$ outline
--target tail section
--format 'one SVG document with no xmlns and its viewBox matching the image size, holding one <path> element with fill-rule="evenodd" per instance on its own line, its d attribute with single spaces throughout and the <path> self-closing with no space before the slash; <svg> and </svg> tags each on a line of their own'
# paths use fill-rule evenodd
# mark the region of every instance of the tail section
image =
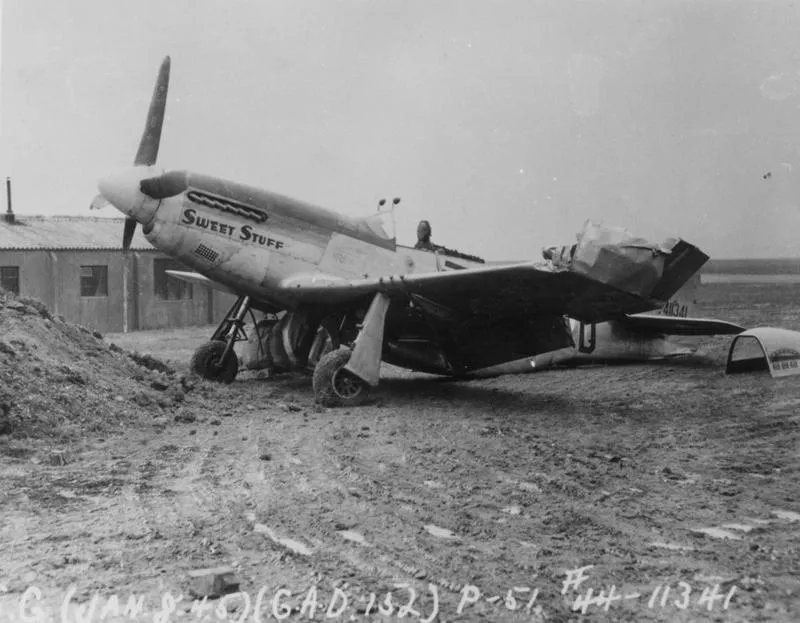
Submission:
<svg viewBox="0 0 800 623">
<path fill-rule="evenodd" d="M 700 286 L 700 275 L 696 273 L 688 278 L 684 285 L 667 300 L 663 307 L 651 313 L 625 316 L 618 320 L 594 324 L 570 320 L 574 346 L 499 365 L 481 371 L 481 375 L 512 374 L 545 370 L 550 368 L 583 364 L 643 361 L 656 360 L 689 355 L 695 350 L 679 340 L 674 340 L 669 336 L 689 336 L 734 335 L 743 332 L 744 328 L 732 323 L 720 320 L 694 317 L 697 312 Z"/>
<path fill-rule="evenodd" d="M 668 301 L 676 294 L 694 277 L 699 277 L 698 272 L 710 257 L 694 246 L 682 240 L 678 240 L 665 260 L 662 276 L 651 292 L 650 298 L 659 300 Z"/>
<path fill-rule="evenodd" d="M 642 238 L 634 237 L 625 229 L 599 225 L 587 220 L 582 231 L 578 236 L 578 243 L 570 247 L 548 247 L 543 250 L 543 256 L 558 268 L 566 268 L 646 300 L 648 304 L 655 306 L 667 301 L 677 293 L 710 258 L 695 246 L 681 239 L 670 238 L 659 244 L 653 244 Z"/>
<path fill-rule="evenodd" d="M 652 313 L 659 315 L 670 317 L 689 318 L 696 317 L 696 310 L 698 303 L 698 292 L 700 285 L 700 275 L 698 271 L 676 292 L 665 303 L 662 308 Z"/>
<path fill-rule="evenodd" d="M 651 313 L 626 316 L 624 320 L 618 321 L 627 328 L 642 333 L 648 333 L 661 335 L 692 336 L 717 335 L 734 335 L 745 331 L 743 327 L 726 321 L 696 317 L 700 284 L 700 273 L 695 273 L 660 309 Z"/>
</svg>

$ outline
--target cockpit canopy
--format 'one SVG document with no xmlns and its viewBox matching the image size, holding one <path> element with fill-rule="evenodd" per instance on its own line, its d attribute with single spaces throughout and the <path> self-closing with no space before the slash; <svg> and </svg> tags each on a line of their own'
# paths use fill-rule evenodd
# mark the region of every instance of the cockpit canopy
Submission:
<svg viewBox="0 0 800 623">
<path fill-rule="evenodd" d="M 359 228 L 376 236 L 386 241 L 394 241 L 396 237 L 394 218 L 393 212 L 390 210 L 375 213 L 361 218 Z"/>
</svg>

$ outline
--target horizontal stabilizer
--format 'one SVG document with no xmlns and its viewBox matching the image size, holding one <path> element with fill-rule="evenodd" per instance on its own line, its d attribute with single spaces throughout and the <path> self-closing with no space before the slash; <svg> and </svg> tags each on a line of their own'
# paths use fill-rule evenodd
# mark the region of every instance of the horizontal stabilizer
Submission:
<svg viewBox="0 0 800 623">
<path fill-rule="evenodd" d="M 627 315 L 622 322 L 625 326 L 639 331 L 646 331 L 665 335 L 688 336 L 726 335 L 734 335 L 743 332 L 745 328 L 729 322 L 715 319 L 687 318 L 648 314 Z"/>
</svg>

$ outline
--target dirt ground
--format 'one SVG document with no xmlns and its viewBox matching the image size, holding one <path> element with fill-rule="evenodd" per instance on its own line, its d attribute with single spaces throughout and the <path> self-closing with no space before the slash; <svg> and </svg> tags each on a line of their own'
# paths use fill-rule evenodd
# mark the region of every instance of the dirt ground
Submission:
<svg viewBox="0 0 800 623">
<path fill-rule="evenodd" d="M 65 621 L 336 620 L 546 621 L 800 621 L 800 385 L 796 379 L 771 380 L 766 373 L 727 377 L 722 368 L 730 338 L 702 339 L 698 356 L 680 362 L 561 370 L 460 382 L 388 369 L 370 404 L 356 409 L 324 409 L 314 405 L 308 378 L 299 375 L 268 380 L 249 372 L 227 387 L 182 378 L 189 353 L 211 333 L 211 328 L 98 337 L 53 319 L 7 306 L 0 309 L 0 365 L 5 391 L 6 430 L 0 440 L 0 621 Z M 704 314 L 742 323 L 800 329 L 800 285 L 716 284 L 703 287 Z M 240 591 L 221 599 L 193 602 L 191 569 L 232 566 Z M 155 364 L 110 347 L 111 343 L 167 360 L 176 371 L 152 370 Z"/>
</svg>

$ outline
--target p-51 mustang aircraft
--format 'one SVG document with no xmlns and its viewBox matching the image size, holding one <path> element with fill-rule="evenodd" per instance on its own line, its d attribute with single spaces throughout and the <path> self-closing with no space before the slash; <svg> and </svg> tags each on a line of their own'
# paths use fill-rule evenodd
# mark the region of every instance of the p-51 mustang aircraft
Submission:
<svg viewBox="0 0 800 623">
<path fill-rule="evenodd" d="M 660 308 L 709 257 L 689 243 L 674 238 L 662 245 L 639 244 L 621 251 L 616 245 L 578 244 L 573 263 L 545 269 L 533 261 L 490 266 L 456 254 L 449 255 L 399 246 L 381 225 L 385 211 L 357 219 L 261 189 L 182 170 L 166 171 L 156 166 L 167 98 L 170 62 L 167 56 L 160 67 L 143 135 L 132 167 L 101 179 L 94 209 L 110 203 L 126 215 L 122 248 L 128 250 L 137 222 L 152 245 L 196 272 L 172 272 L 173 276 L 235 294 L 238 298 L 207 344 L 195 351 L 191 368 L 207 378 L 230 382 L 236 377 L 239 363 L 233 346 L 240 340 L 248 313 L 282 314 L 279 322 L 271 327 L 270 349 L 294 366 L 306 368 L 329 340 L 333 348 L 314 364 L 313 387 L 317 401 L 328 406 L 360 404 L 366 398 L 369 388 L 378 384 L 381 361 L 414 370 L 456 376 L 487 367 L 555 351 L 574 344 L 567 317 L 588 324 L 616 320 Z"/>
</svg>

